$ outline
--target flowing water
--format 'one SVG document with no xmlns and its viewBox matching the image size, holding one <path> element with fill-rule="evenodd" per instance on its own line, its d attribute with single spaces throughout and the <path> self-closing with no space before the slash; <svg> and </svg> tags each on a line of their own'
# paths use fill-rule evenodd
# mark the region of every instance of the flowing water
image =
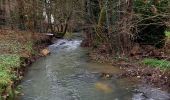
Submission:
<svg viewBox="0 0 170 100">
<path fill-rule="evenodd" d="M 81 39 L 76 39 L 70 40 L 62 39 L 57 41 L 52 45 L 49 46 L 51 53 L 49 56 L 40 59 L 33 64 L 29 69 L 28 73 L 21 84 L 23 95 L 19 97 L 19 100 L 170 100 L 169 94 L 158 89 L 155 89 L 148 86 L 141 86 L 136 84 L 133 79 L 118 79 L 114 78 L 110 79 L 105 79 L 101 78 L 99 73 L 103 72 L 112 73 L 117 73 L 121 71 L 115 67 L 107 64 L 100 64 L 89 61 L 87 55 L 87 50 L 80 47 Z"/>
</svg>

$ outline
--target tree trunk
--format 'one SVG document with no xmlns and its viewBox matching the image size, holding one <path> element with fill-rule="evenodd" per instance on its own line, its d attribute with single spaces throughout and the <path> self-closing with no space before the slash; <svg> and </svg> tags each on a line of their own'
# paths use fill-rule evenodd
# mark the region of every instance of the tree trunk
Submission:
<svg viewBox="0 0 170 100">
<path fill-rule="evenodd" d="M 24 4 L 23 0 L 17 0 L 19 12 L 18 11 L 19 17 L 19 29 L 24 30 L 25 30 L 25 19 L 24 8 Z"/>
</svg>

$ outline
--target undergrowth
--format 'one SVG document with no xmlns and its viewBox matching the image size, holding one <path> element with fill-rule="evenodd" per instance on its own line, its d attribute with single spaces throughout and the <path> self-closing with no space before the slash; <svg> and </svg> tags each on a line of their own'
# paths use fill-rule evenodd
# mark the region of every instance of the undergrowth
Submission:
<svg viewBox="0 0 170 100">
<path fill-rule="evenodd" d="M 13 98 L 12 100 L 14 100 L 14 98 L 12 97 L 16 94 L 12 92 L 14 91 L 13 86 L 13 85 L 16 80 L 20 80 L 16 78 L 19 78 L 18 74 L 16 70 L 17 68 L 17 70 L 22 67 L 20 66 L 21 62 L 21 57 L 28 58 L 35 54 L 35 50 L 33 49 L 34 43 L 38 41 L 45 40 L 46 38 L 45 36 L 41 35 L 38 33 L 34 34 L 30 32 L 15 31 L 7 30 L 0 30 L 0 100 L 5 100 L 8 98 Z"/>
</svg>

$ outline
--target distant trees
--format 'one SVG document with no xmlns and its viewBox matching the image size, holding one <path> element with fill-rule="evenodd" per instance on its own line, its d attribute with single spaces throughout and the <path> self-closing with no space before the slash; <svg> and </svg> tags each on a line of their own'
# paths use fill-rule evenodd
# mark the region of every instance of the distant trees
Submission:
<svg viewBox="0 0 170 100">
<path fill-rule="evenodd" d="M 29 29 L 33 31 L 38 30 L 36 23 L 37 25 L 40 20 L 44 21 L 43 20 L 42 16 L 43 10 L 42 12 L 43 8 L 43 5 L 41 0 L 1 0 L 1 12 L 4 12 L 4 15 L 1 16 L 1 18 L 4 17 L 6 25 L 2 27 L 4 27 L 12 29 L 19 29 L 24 30 Z M 4 1 L 6 2 L 3 2 Z"/>
<path fill-rule="evenodd" d="M 7 28 L 16 29 L 18 28 L 22 30 L 28 30 L 42 32 L 46 32 L 48 31 L 53 32 L 55 29 L 55 25 L 68 23 L 69 20 L 72 20 L 70 23 L 72 22 L 79 23 L 83 20 L 80 19 L 84 17 L 82 17 L 83 4 L 84 0 L 1 0 L 0 3 L 0 13 L 4 13 L 4 15 L 0 16 L 1 22 L 4 18 L 5 20 L 5 27 Z M 75 19 L 74 22 L 72 19 Z M 69 27 L 71 26 L 70 24 Z"/>
<path fill-rule="evenodd" d="M 15 4 L 17 4 L 16 1 L 17 0 L 13 0 L 13 4 L 10 0 L 0 0 L 0 27 L 4 27 L 4 25 L 8 26 L 7 25 L 9 26 L 10 24 L 12 28 L 12 24 L 15 23 L 14 20 L 16 18 L 13 17 L 14 13 L 15 15 L 14 10 L 17 5 Z"/>
<path fill-rule="evenodd" d="M 167 23 L 170 17 L 170 13 L 168 9 L 170 9 L 170 5 L 168 4 L 169 0 L 137 0 L 139 1 L 134 1 L 134 10 L 135 14 L 134 18 L 136 19 L 135 23 L 136 29 L 135 31 L 136 35 L 136 41 L 141 44 L 148 44 L 153 45 L 159 48 L 164 46 L 165 42 L 165 30 L 166 30 L 168 25 Z"/>
<path fill-rule="evenodd" d="M 87 7 L 90 7 L 86 9 L 88 9 L 90 8 L 90 10 L 86 10 L 91 12 L 88 14 L 90 19 L 93 18 L 93 25 L 91 26 L 94 26 L 92 30 L 93 30 L 92 35 L 88 35 L 88 37 L 92 37 L 92 43 L 95 47 L 99 48 L 101 47 L 105 47 L 106 52 L 109 53 L 113 53 L 116 55 L 128 53 L 128 52 L 131 48 L 131 39 L 130 41 L 131 35 L 131 27 L 132 27 L 131 23 L 132 17 L 132 13 L 133 9 L 132 8 L 133 4 L 132 0 L 90 0 L 90 3 L 88 3 Z M 94 4 L 96 6 L 93 8 Z M 88 0 L 86 1 L 89 2 Z M 96 17 L 93 16 L 95 15 Z M 93 11 L 89 11 L 91 10 Z"/>
<path fill-rule="evenodd" d="M 92 31 L 90 31 L 91 34 L 88 33 L 86 37 L 91 38 L 92 43 L 91 44 L 95 47 L 99 48 L 104 47 L 106 53 L 113 53 L 116 55 L 126 55 L 130 53 L 131 48 L 132 48 L 134 43 L 137 42 L 141 44 L 153 45 L 157 47 L 161 47 L 164 45 L 165 37 L 165 30 L 167 29 L 168 23 L 167 24 L 169 17 L 170 19 L 170 7 L 169 3 L 170 4 L 168 0 L 90 0 L 86 0 L 87 4 L 87 8 L 86 12 L 90 17 L 88 18 L 94 22 L 90 24 L 95 27 L 93 27 Z"/>
<path fill-rule="evenodd" d="M 80 29 L 80 26 L 83 26 L 86 31 L 86 37 L 90 42 L 88 43 L 96 47 L 103 47 L 107 48 L 105 52 L 113 53 L 116 55 L 124 54 L 128 54 L 132 47 L 134 42 L 137 42 L 141 44 L 150 44 L 159 47 L 163 46 L 164 42 L 165 36 L 164 32 L 169 24 L 168 24 L 170 8 L 169 6 L 170 4 L 169 0 L 0 0 L 0 19 L 1 24 L 6 24 L 5 26 L 12 29 L 16 29 L 18 28 L 22 30 L 29 30 L 39 32 L 50 32 L 55 33 L 59 28 L 55 26 L 61 25 L 65 25 L 59 29 L 65 30 L 63 32 L 70 31 L 76 31 Z"/>
</svg>

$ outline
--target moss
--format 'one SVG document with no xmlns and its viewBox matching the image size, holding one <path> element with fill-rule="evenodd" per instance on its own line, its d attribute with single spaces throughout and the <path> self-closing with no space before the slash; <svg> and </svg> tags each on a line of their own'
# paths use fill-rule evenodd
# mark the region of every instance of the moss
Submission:
<svg viewBox="0 0 170 100">
<path fill-rule="evenodd" d="M 99 17 L 98 21 L 98 25 L 96 26 L 95 31 L 96 35 L 95 42 L 97 42 L 97 44 L 104 41 L 105 40 L 105 36 L 104 35 L 106 31 L 107 33 L 106 27 L 105 29 L 106 24 L 105 26 L 106 22 L 106 10 L 105 6 L 101 8 Z"/>
<path fill-rule="evenodd" d="M 170 61 L 165 60 L 161 60 L 155 59 L 145 58 L 142 62 L 143 64 L 153 67 L 163 69 L 170 69 Z"/>
<path fill-rule="evenodd" d="M 104 7 L 103 6 L 100 12 L 100 16 L 98 22 L 98 26 L 101 27 L 105 24 L 106 20 L 106 8 Z"/>
</svg>

